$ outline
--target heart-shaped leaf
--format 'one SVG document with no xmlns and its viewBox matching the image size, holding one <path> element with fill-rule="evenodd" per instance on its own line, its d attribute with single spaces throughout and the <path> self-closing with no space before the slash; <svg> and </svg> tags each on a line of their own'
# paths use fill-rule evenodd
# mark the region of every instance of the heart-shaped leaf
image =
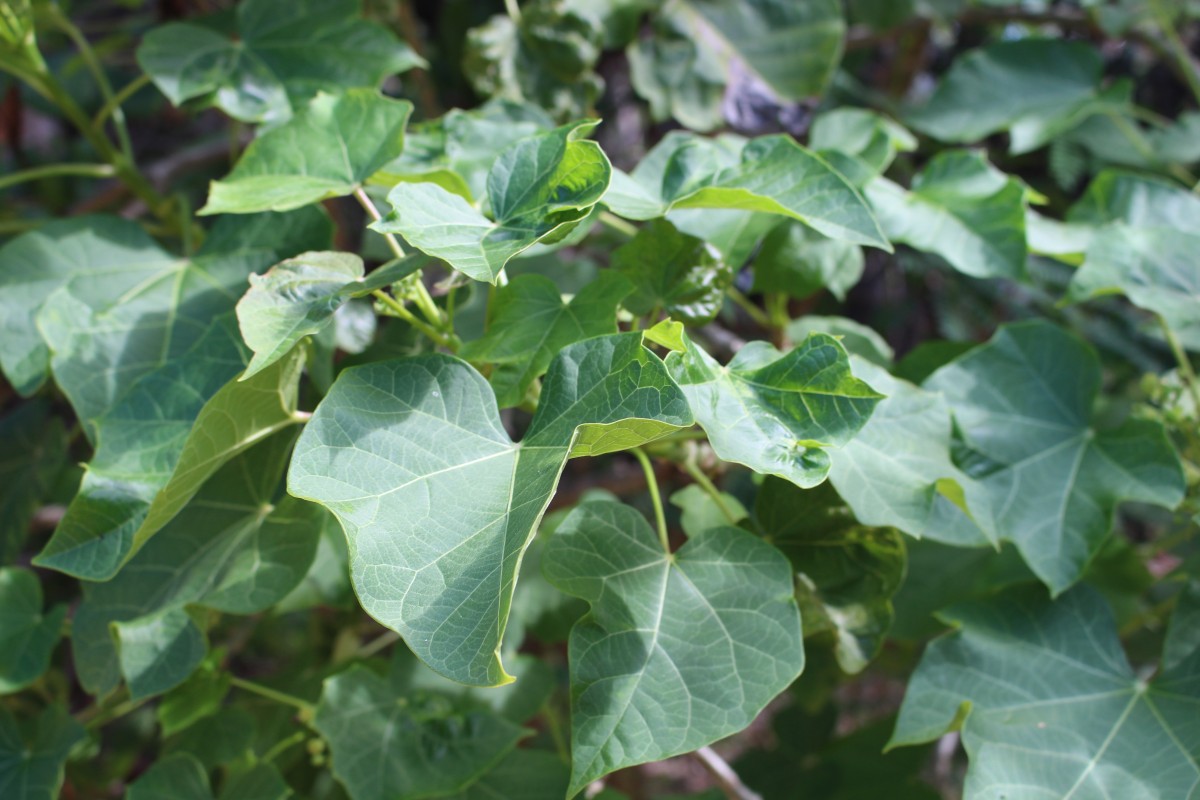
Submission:
<svg viewBox="0 0 1200 800">
<path fill-rule="evenodd" d="M 612 256 L 612 266 L 629 280 L 635 289 L 621 304 L 632 313 L 639 315 L 649 314 L 658 309 L 673 318 L 691 324 L 700 324 L 712 320 L 721 309 L 726 291 L 733 283 L 735 269 L 725 262 L 715 248 L 698 238 L 682 233 L 666 220 L 656 219 L 638 231 L 634 238 L 616 250 Z"/>
<path fill-rule="evenodd" d="M 674 554 L 664 552 L 653 529 L 635 509 L 610 500 L 579 505 L 555 532 L 544 555 L 543 572 L 554 585 L 591 603 L 591 611 L 574 626 L 569 642 L 572 706 L 572 775 L 567 797 L 574 796 L 592 781 L 622 767 L 654 761 L 699 748 L 742 729 L 799 674 L 805 664 L 800 614 L 794 598 L 791 568 L 785 557 L 766 542 L 735 527 L 712 528 L 692 538 Z"/>
<path fill-rule="evenodd" d="M 58 797 L 64 778 L 64 767 L 68 754 L 75 745 L 87 735 L 84 729 L 62 706 L 48 706 L 33 720 L 19 721 L 4 707 L 0 705 L 0 796 L 18 798 L 22 800 L 53 800 Z"/>
<path fill-rule="evenodd" d="M 48 666 L 51 654 L 59 640 L 67 609 L 65 605 L 56 606 L 48 612 L 43 612 L 43 599 L 41 585 L 34 573 L 17 567 L 0 567 L 0 695 L 17 691 L 40 677 Z"/>
<path fill-rule="evenodd" d="M 500 422 L 495 398 L 485 379 L 463 361 L 445 355 L 427 355 L 346 369 L 314 413 L 298 443 L 289 476 L 289 492 L 327 506 L 341 521 L 350 544 L 352 578 L 362 606 L 376 619 L 400 633 L 416 655 L 437 672 L 465 684 L 492 685 L 508 682 L 499 654 L 521 558 L 552 495 L 568 456 L 599 454 L 632 447 L 693 423 L 687 402 L 657 357 L 641 345 L 641 334 L 629 333 L 589 339 L 566 347 L 549 367 L 534 420 L 520 445 L 512 441 Z"/>
</svg>

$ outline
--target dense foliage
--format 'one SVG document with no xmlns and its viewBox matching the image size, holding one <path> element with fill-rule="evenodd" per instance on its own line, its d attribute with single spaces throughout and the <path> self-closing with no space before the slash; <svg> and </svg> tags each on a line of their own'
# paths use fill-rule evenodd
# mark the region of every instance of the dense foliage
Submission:
<svg viewBox="0 0 1200 800">
<path fill-rule="evenodd" d="M 1200 323 L 1200 7 L 1166 0 L 975 0 L 457 0 L 242 0 L 238 3 L 6 0 L 0 7 L 0 131 L 6 140 L 0 271 L 0 797 L 212 800 L 486 798 L 1187 798 L 1200 796 Z"/>
</svg>

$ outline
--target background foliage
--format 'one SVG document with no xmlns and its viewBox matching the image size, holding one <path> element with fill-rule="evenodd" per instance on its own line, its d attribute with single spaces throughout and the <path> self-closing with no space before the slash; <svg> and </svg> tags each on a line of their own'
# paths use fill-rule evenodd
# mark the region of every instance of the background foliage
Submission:
<svg viewBox="0 0 1200 800">
<path fill-rule="evenodd" d="M 0 249 L 0 790 L 2 798 L 633 798 L 1186 798 L 1200 782 L 1200 387 L 1193 362 L 1200 347 L 1200 6 L 1164 0 L 811 0 L 365 0 L 186 2 L 6 0 L 0 7 L 0 134 L 4 139 Z"/>
</svg>

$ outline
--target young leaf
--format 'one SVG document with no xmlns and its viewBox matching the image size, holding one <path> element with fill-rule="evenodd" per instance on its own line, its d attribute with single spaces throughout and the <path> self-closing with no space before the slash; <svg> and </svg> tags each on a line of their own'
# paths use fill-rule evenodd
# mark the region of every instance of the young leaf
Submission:
<svg viewBox="0 0 1200 800">
<path fill-rule="evenodd" d="M 196 98 L 208 100 L 233 117 L 247 122 L 284 122 L 319 91 L 333 92 L 356 87 L 377 88 L 385 77 L 426 63 L 386 29 L 361 19 L 361 0 L 248 0 L 236 6 L 237 23 L 236 36 L 232 39 L 205 25 L 174 22 L 147 32 L 137 52 L 138 63 L 175 106 Z"/>
<path fill-rule="evenodd" d="M 827 238 L 805 226 L 789 220 L 777 227 L 767 235 L 758 254 L 754 260 L 754 279 L 753 290 L 757 292 L 782 292 L 797 298 L 804 298 L 826 288 L 839 300 L 844 300 L 847 291 L 855 285 L 862 276 L 865 260 L 861 247 L 845 242 Z"/>
<path fill-rule="evenodd" d="M 72 632 L 73 655 L 81 684 L 90 692 L 101 695 L 115 687 L 123 675 L 129 681 L 132 694 L 143 696 L 165 691 L 185 681 L 205 654 L 203 635 L 185 608 L 195 605 L 235 614 L 249 614 L 264 610 L 288 594 L 303 578 L 313 558 L 325 513 L 315 506 L 277 494 L 293 436 L 284 433 L 266 441 L 231 461 L 213 476 L 181 512 L 110 582 L 84 584 L 84 599 L 75 614 Z"/>
<path fill-rule="evenodd" d="M 750 534 L 733 527 L 712 528 L 692 538 L 675 554 L 665 553 L 650 525 L 636 510 L 613 501 L 593 501 L 577 507 L 552 536 L 542 563 L 547 579 L 564 591 L 589 601 L 592 610 L 573 627 L 569 644 L 572 705 L 572 773 L 568 797 L 614 770 L 687 752 L 739 731 L 796 678 L 804 665 L 803 638 L 790 567 L 779 551 Z"/>
<path fill-rule="evenodd" d="M 711 528 L 733 525 L 748 517 L 747 511 L 737 498 L 725 492 L 720 493 L 720 504 L 697 484 L 691 484 L 670 495 L 670 503 L 680 509 L 680 526 L 689 538 L 698 535 Z"/>
<path fill-rule="evenodd" d="M 960 630 L 929 645 L 909 685 L 892 740 L 891 746 L 929 741 L 960 725 L 963 742 L 971 761 L 964 796 L 970 800 L 995 797 L 1020 784 L 1022 791 L 1048 797 L 1187 797 L 1200 778 L 1200 750 L 1197 746 L 1197 658 L 1172 659 L 1174 636 L 1183 632 L 1174 619 L 1160 675 L 1149 684 L 1134 672 L 1121 649 L 1111 612 L 1102 598 L 1089 588 L 1078 588 L 1050 603 L 1039 586 L 1014 587 L 987 601 L 964 603 L 941 614 Z M 1195 602 L 1196 592 L 1186 592 L 1181 608 Z"/>
<path fill-rule="evenodd" d="M 493 685 L 509 682 L 498 655 L 521 558 L 552 495 L 565 461 L 571 455 L 594 455 L 635 446 L 693 422 L 686 400 L 659 360 L 641 345 L 640 334 L 628 333 L 590 339 L 565 347 L 550 366 L 531 427 L 520 444 L 513 443 L 501 424 L 493 393 L 484 378 L 462 361 L 440 354 L 376 363 L 343 371 L 308 423 L 298 443 L 289 474 L 289 492 L 325 505 L 339 517 L 350 544 L 352 577 L 362 606 L 376 619 L 402 634 L 411 649 L 432 669 L 464 684 Z"/>
<path fill-rule="evenodd" d="M 329 744 L 335 774 L 353 800 L 386 800 L 397 797 L 414 798 L 442 796 L 463 790 L 494 766 L 515 747 L 526 731 L 497 715 L 482 711 L 460 712 L 448 699 L 423 692 L 399 697 L 383 680 L 363 666 L 356 666 L 325 680 L 313 725 Z"/>
<path fill-rule="evenodd" d="M 916 150 L 917 139 L 902 126 L 890 119 L 872 111 L 856 108 L 836 108 L 819 115 L 814 119 L 809 135 L 809 148 L 824 153 L 836 153 L 853 159 L 856 165 L 855 173 L 870 176 L 882 175 L 892 163 L 897 153 Z"/>
<path fill-rule="evenodd" d="M 719 127 L 724 121 L 722 105 L 727 79 L 727 71 L 695 31 L 696 17 L 687 14 L 680 3 L 669 3 L 654 17 L 652 36 L 639 38 L 629 44 L 625 51 L 629 64 L 629 77 L 637 93 L 649 103 L 651 117 L 658 123 L 674 118 L 688 129 L 704 132 Z"/>
<path fill-rule="evenodd" d="M 159 501 L 159 511 L 168 511 L 216 466 L 260 435 L 259 422 L 271 429 L 287 423 L 293 408 L 279 392 L 296 372 L 280 369 L 278 391 L 255 385 L 213 397 L 244 368 L 244 352 L 234 324 L 233 305 L 244 289 L 247 275 L 301 249 L 327 241 L 329 229 L 325 215 L 314 209 L 292 214 L 226 218 L 216 225 L 201 250 L 192 260 L 160 261 L 159 268 L 120 298 L 81 296 L 72 282 L 50 295 L 37 322 L 51 349 L 53 374 L 97 446 L 80 491 L 36 563 L 90 579 L 110 578 L 154 530 L 141 530 L 158 492 L 168 485 L 177 464 L 183 471 L 173 490 Z M 263 413 L 230 425 L 221 408 L 247 401 Z M 208 416 L 221 421 L 216 429 L 190 433 L 209 398 L 215 403 Z"/>
<path fill-rule="evenodd" d="M 644 220 L 665 215 L 673 209 L 704 208 L 755 211 L 792 217 L 833 239 L 883 248 L 890 252 L 891 248 L 863 199 L 851 185 L 818 155 L 802 147 L 786 135 L 771 135 L 744 142 L 729 139 L 713 141 L 678 133 L 669 135 L 644 158 L 630 175 L 614 171 L 612 188 L 604 195 L 604 202 L 615 212 L 629 219 Z"/>
<path fill-rule="evenodd" d="M 777 475 L 806 488 L 824 481 L 831 463 L 826 448 L 844 445 L 864 425 L 881 396 L 852 374 L 847 354 L 837 340 L 825 334 L 814 334 L 785 355 L 766 342 L 753 342 L 742 348 L 725 368 L 689 339 L 684 352 L 673 352 L 666 358 L 669 371 L 686 395 L 699 424 L 704 428 L 715 452 L 724 460 L 743 464 L 760 473 Z"/>
<path fill-rule="evenodd" d="M 223 180 L 211 182 L 208 201 L 199 214 L 243 214 L 269 210 L 287 211 L 327 199 L 351 194 L 404 149 L 404 129 L 412 110 L 411 102 L 384 97 L 372 89 L 354 89 L 338 95 L 320 93 L 290 121 L 259 136 L 246 149 L 231 172 Z"/>
<path fill-rule="evenodd" d="M 789 558 L 795 571 L 801 576 L 797 590 L 805 623 L 805 637 L 830 629 L 836 637 L 835 651 L 840 668 L 851 675 L 860 672 L 879 651 L 893 619 L 892 598 L 903 581 L 906 562 L 904 542 L 898 531 L 888 528 L 872 528 L 857 522 L 828 483 L 811 490 L 802 490 L 788 482 L 768 476 L 755 498 L 754 518 L 764 535 Z"/>
<path fill-rule="evenodd" d="M 1025 39 L 1014 41 L 1004 41 L 971 51 L 955 62 L 928 103 L 909 112 L 904 121 L 922 132 L 944 141 L 963 143 L 974 142 L 1000 130 L 1011 130 L 1011 152 L 1020 153 L 1035 149 L 1078 122 L 1077 110 L 1096 99 L 1104 63 L 1098 51 L 1088 43 L 1055 39 Z"/>
<path fill-rule="evenodd" d="M 632 294 L 621 304 L 634 315 L 650 314 L 657 308 L 675 319 L 690 324 L 700 324 L 711 321 L 721 309 L 726 292 L 736 276 L 733 266 L 724 261 L 715 249 L 700 239 L 680 232 L 669 221 L 657 219 L 640 229 L 633 239 L 620 247 L 612 255 L 611 266 L 627 278 L 634 287 Z"/>
<path fill-rule="evenodd" d="M 1200 245 L 1200 201 L 1191 193 L 1162 181 L 1116 172 L 1104 172 L 1094 180 L 1069 217 L 1073 223 L 1096 226 L 1087 246 L 1084 263 L 1071 279 L 1067 299 L 1079 301 L 1114 292 L 1124 293 L 1133 304 L 1159 315 L 1188 349 L 1200 350 L 1200 271 L 1195 268 L 1195 257 Z"/>
<path fill-rule="evenodd" d="M 4 707 L 0 705 L 0 796 L 18 798 L 22 800 L 53 800 L 58 797 L 64 778 L 64 767 L 68 754 L 75 745 L 86 736 L 85 730 L 61 706 L 47 706 L 35 720 L 21 723 Z"/>
<path fill-rule="evenodd" d="M 66 605 L 59 605 L 44 614 L 41 584 L 34 573 L 17 567 L 0 567 L 0 695 L 16 692 L 41 676 L 48 667 L 52 652 L 59 640 L 67 609 Z"/>
<path fill-rule="evenodd" d="M 924 390 L 888 374 L 886 370 L 852 356 L 852 370 L 885 395 L 861 430 L 847 444 L 831 451 L 830 480 L 860 522 L 867 526 L 895 527 L 917 538 L 927 537 L 963 546 L 995 543 L 995 535 L 990 526 L 990 501 L 984 488 L 952 463 L 952 420 L 949 406 L 940 394 Z M 977 517 L 963 519 L 969 509 L 979 509 Z"/>
<path fill-rule="evenodd" d="M 411 245 L 436 258 L 440 258 L 476 280 L 494 283 L 507 261 L 539 242 L 558 240 L 572 230 L 602 197 L 612 176 L 609 161 L 596 143 L 583 139 L 598 123 L 585 120 L 520 140 L 504 151 L 490 168 L 487 184 L 487 197 L 493 222 L 461 197 L 434 183 L 399 183 L 387 196 L 393 211 L 370 227 L 381 232 L 401 234 Z"/>
<path fill-rule="evenodd" d="M 556 354 L 568 345 L 587 338 L 616 332 L 616 312 L 622 298 L 629 293 L 630 286 L 621 276 L 611 272 L 602 272 L 597 279 L 589 283 L 569 302 L 564 303 L 558 288 L 550 279 L 540 275 L 520 275 L 498 290 L 490 305 L 491 322 L 485 335 L 464 345 L 458 354 L 465 359 L 494 365 L 489 379 L 501 408 L 518 405 L 535 379 L 543 374 Z"/>
<path fill-rule="evenodd" d="M 941 256 L 960 272 L 977 277 L 1021 278 L 1024 274 L 1027 249 L 1025 234 L 1026 189 L 1022 183 L 992 167 L 982 154 L 971 151 L 947 151 L 936 156 L 914 180 L 910 192 L 885 178 L 877 178 L 866 185 L 865 193 L 884 230 L 891 239 Z"/>
<path fill-rule="evenodd" d="M 1031 568 L 1057 595 L 1075 582 L 1109 533 L 1116 507 L 1124 499 L 1175 507 L 1183 498 L 1184 482 L 1180 463 L 1160 423 L 1132 418 L 1113 428 L 1098 428 L 1093 420 L 1093 408 L 1100 385 L 1100 364 L 1094 352 L 1081 340 L 1050 323 L 1038 321 L 1005 326 L 988 342 L 938 370 L 925 382 L 925 389 L 941 392 L 948 402 L 967 453 L 960 460 L 966 473 L 979 482 L 988 498 L 997 535 L 1014 542 Z"/>
</svg>

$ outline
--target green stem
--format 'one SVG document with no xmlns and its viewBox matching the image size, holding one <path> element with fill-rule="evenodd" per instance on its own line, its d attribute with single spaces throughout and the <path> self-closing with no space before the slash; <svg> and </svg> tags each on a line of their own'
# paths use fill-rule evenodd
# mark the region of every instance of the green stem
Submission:
<svg viewBox="0 0 1200 800">
<path fill-rule="evenodd" d="M 365 659 L 370 658 L 389 646 L 399 641 L 401 637 L 398 633 L 389 630 L 378 636 L 362 646 L 358 650 L 355 654 L 356 658 Z"/>
<path fill-rule="evenodd" d="M 76 720 L 88 730 L 94 730 L 130 713 L 139 708 L 152 698 L 147 697 L 134 700 L 126 698 L 119 701 L 114 700 L 118 696 L 114 694 L 104 702 L 91 706 L 76 716 Z M 122 690 L 121 695 L 126 694 Z"/>
<path fill-rule="evenodd" d="M 309 714 L 315 713 L 315 705 L 301 698 L 234 676 L 230 676 L 230 684 L 243 690 L 280 703 L 292 706 Z"/>
<path fill-rule="evenodd" d="M 429 323 L 442 330 L 446 321 L 445 317 L 435 303 L 422 281 L 417 280 L 415 284 L 417 295 L 415 299 L 418 307 Z M 360 186 L 354 190 L 354 196 L 370 217 L 376 222 L 383 220 L 381 214 L 363 188 Z M 405 257 L 405 253 L 394 234 L 384 233 L 384 237 L 396 258 L 401 259 Z"/>
<path fill-rule="evenodd" d="M 558 709 L 554 707 L 552 700 L 547 700 L 542 709 L 542 717 L 546 722 L 547 730 L 550 735 L 559 756 L 565 763 L 570 763 L 570 751 L 563 730 L 562 722 L 559 718 Z"/>
<path fill-rule="evenodd" d="M 639 230 L 636 226 L 608 211 L 604 211 L 599 214 L 598 220 L 604 225 L 630 238 L 636 236 Z"/>
<path fill-rule="evenodd" d="M 768 329 L 772 328 L 772 321 L 763 310 L 749 300 L 744 294 L 731 285 L 727 290 L 729 297 L 740 307 L 757 323 L 764 328 Z"/>
<path fill-rule="evenodd" d="M 120 110 L 121 105 L 138 91 L 150 83 L 151 79 L 148 74 L 143 74 L 136 78 L 111 97 L 107 99 L 105 103 L 92 119 L 92 125 L 99 128 L 103 125 L 108 116 Z"/>
<path fill-rule="evenodd" d="M 259 759 L 260 763 L 269 763 L 281 754 L 291 747 L 303 741 L 308 735 L 307 731 L 301 730 L 278 742 L 272 747 Z"/>
<path fill-rule="evenodd" d="M 1171 328 L 1163 318 L 1159 316 L 1159 320 L 1167 341 L 1179 365 L 1180 373 L 1192 397 L 1195 407 L 1195 413 L 1200 414 L 1200 383 L 1185 349 Z"/>
<path fill-rule="evenodd" d="M 1200 73 L 1188 50 L 1177 33 L 1169 8 L 1165 6 L 1161 0 L 1152 0 L 1151 4 L 1153 13 L 1166 41 L 1168 51 L 1176 62 L 1177 67 L 1187 83 L 1196 101 L 1200 105 Z"/>
<path fill-rule="evenodd" d="M 412 314 L 403 304 L 381 290 L 372 291 L 372 296 L 384 305 L 398 317 L 404 320 L 437 344 L 452 351 L 457 351 L 458 345 L 457 341 L 448 337 Z"/>
<path fill-rule="evenodd" d="M 689 457 L 684 461 L 683 466 L 685 470 L 702 489 L 708 494 L 731 525 L 737 525 L 739 520 L 725 502 L 719 489 L 703 471 L 696 462 L 695 451 L 695 445 L 691 443 Z"/>
<path fill-rule="evenodd" d="M 110 164 L 92 164 L 63 163 L 31 168 L 0 177 L 0 189 L 25 182 L 56 176 L 76 176 L 98 178 L 112 177 L 116 175 L 116 169 Z"/>
<path fill-rule="evenodd" d="M 646 453 L 640 448 L 633 448 L 631 451 L 638 460 L 644 471 L 648 489 L 654 509 L 658 535 L 662 546 L 667 555 L 671 555 L 667 526 L 663 506 L 655 472 L 652 464 Z"/>
<path fill-rule="evenodd" d="M 506 11 L 513 22 L 519 25 L 521 21 L 521 13 L 518 5 L 517 0 L 504 0 Z"/>
</svg>

